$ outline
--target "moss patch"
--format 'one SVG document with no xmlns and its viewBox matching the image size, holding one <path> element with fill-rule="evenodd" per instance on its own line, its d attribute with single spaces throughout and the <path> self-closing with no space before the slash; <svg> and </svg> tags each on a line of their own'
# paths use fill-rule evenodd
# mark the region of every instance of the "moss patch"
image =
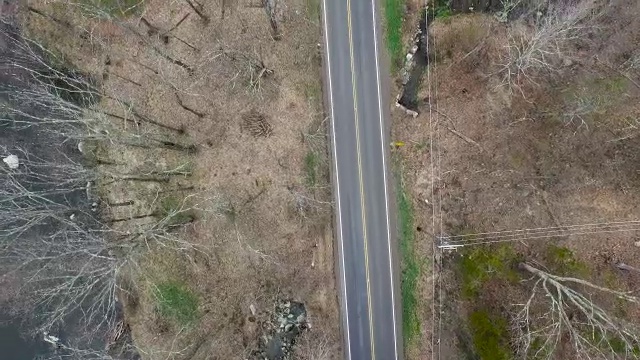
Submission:
<svg viewBox="0 0 640 360">
<path fill-rule="evenodd" d="M 547 261 L 548 265 L 554 273 L 564 276 L 570 275 L 573 276 L 588 276 L 590 272 L 589 268 L 587 264 L 575 258 L 574 254 L 569 248 L 554 245 L 550 245 L 547 249 Z"/>
<path fill-rule="evenodd" d="M 472 248 L 468 251 L 463 252 L 463 255 L 458 264 L 458 270 L 462 279 L 462 292 L 463 296 L 469 299 L 478 295 L 483 285 L 488 281 L 492 279 L 500 279 L 510 281 L 517 281 L 519 277 L 517 273 L 514 269 L 518 259 L 517 255 L 507 244 L 499 247 L 476 247 Z"/>
<path fill-rule="evenodd" d="M 483 360 L 506 360 L 512 358 L 512 353 L 509 347 L 509 334 L 507 326 L 507 322 L 503 317 L 493 315 L 484 309 L 472 312 L 469 316 L 469 323 L 474 344 L 478 357 Z"/>
</svg>

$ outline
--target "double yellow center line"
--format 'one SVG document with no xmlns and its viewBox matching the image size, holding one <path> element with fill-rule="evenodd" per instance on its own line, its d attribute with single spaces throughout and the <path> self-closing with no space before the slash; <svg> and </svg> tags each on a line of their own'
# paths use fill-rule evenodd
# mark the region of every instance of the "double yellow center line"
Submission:
<svg viewBox="0 0 640 360">
<path fill-rule="evenodd" d="M 375 360 L 374 330 L 374 325 L 372 313 L 372 303 L 369 264 L 368 247 L 366 223 L 366 212 L 364 186 L 362 170 L 362 163 L 359 128 L 359 122 L 357 104 L 357 91 L 356 84 L 355 63 L 353 45 L 351 18 L 351 1 L 347 0 L 348 31 L 352 81 L 353 101 L 356 136 L 356 147 L 358 163 L 359 185 L 361 204 L 364 247 L 366 284 L 367 292 L 369 326 L 370 334 L 370 343 L 372 360 Z"/>
</svg>

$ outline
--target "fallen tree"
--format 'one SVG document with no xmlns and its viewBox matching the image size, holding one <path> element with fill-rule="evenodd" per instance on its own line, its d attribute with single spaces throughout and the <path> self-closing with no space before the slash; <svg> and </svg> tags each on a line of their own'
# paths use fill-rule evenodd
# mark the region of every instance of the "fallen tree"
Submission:
<svg viewBox="0 0 640 360">
<path fill-rule="evenodd" d="M 520 309 L 514 318 L 515 343 L 517 353 L 521 358 L 546 359 L 553 359 L 565 352 L 580 359 L 606 359 L 615 358 L 636 359 L 640 357 L 640 333 L 637 325 L 615 316 L 603 306 L 596 304 L 594 299 L 603 297 L 627 303 L 638 303 L 639 299 L 628 292 L 615 290 L 600 286 L 579 278 L 558 276 L 535 267 L 528 263 L 524 262 L 519 264 L 519 268 L 532 276 L 527 282 L 532 284 L 530 295 L 526 303 L 517 305 Z"/>
</svg>

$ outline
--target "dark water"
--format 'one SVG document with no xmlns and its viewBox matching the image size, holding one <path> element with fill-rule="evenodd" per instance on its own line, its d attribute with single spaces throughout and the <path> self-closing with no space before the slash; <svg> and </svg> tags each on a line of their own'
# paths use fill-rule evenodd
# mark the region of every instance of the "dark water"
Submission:
<svg viewBox="0 0 640 360">
<path fill-rule="evenodd" d="M 40 337 L 37 338 L 25 336 L 24 328 L 21 327 L 21 322 L 17 319 L 12 319 L 0 310 L 0 359 L 5 360 L 29 360 L 46 357 L 53 354 L 53 348 Z M 6 38 L 16 33 L 16 27 L 11 23 L 10 12 L 12 5 L 12 1 L 5 1 L 0 6 L 1 19 L 0 30 L 3 35 L 0 39 L 0 64 L 4 64 L 11 59 L 7 55 L 12 53 L 11 44 Z M 0 128 L 0 145 L 7 147 L 11 147 L 19 143 L 29 143 L 24 140 L 21 135 L 4 128 Z M 18 74 L 7 74 L 6 71 L 0 71 L 0 88 L 4 89 L 9 86 L 19 86 L 23 84 L 23 80 Z M 4 291 L 1 287 L 0 291 Z"/>
<path fill-rule="evenodd" d="M 19 104 L 11 98 L 10 94 L 29 88 L 31 77 L 24 71 L 17 71 L 14 63 L 40 71 L 37 64 L 30 63 L 30 57 L 21 56 L 20 47 L 20 29 L 7 12 L 8 4 L 15 1 L 1 0 L 0 5 L 0 108 L 3 112 L 0 121 L 0 158 L 12 154 L 23 154 L 20 149 L 46 162 L 57 164 L 80 160 L 77 151 L 73 152 L 75 143 L 67 142 L 49 128 L 37 127 L 26 128 L 13 126 L 12 120 L 20 117 L 8 112 L 7 108 L 17 109 L 38 119 L 38 112 L 43 110 L 32 104 Z M 33 332 L 33 323 L 38 314 L 38 310 L 23 308 L 18 305 L 14 311 L 20 314 L 18 318 L 8 317 L 7 303 L 1 303 L 0 308 L 0 360 L 27 360 L 49 358 L 55 354 L 54 347 L 43 340 L 43 334 L 32 336 L 25 335 Z M 21 172 L 15 176 L 24 187 L 33 192 L 52 190 L 52 185 L 43 184 L 39 179 L 41 174 L 49 175 L 53 174 L 53 169 L 45 168 L 38 173 Z M 48 198 L 50 201 L 80 208 L 84 204 L 80 203 L 78 193 L 84 194 L 84 189 L 56 194 Z M 12 240 L 19 238 L 23 242 L 56 232 L 58 228 L 50 227 L 48 223 L 43 223 L 20 235 L 12 236 Z M 14 264 L 5 256 L 0 264 L 0 279 Z M 0 234 L 0 245 L 6 245 L 6 235 Z M 0 293 L 11 291 L 4 288 L 0 286 Z M 25 299 L 11 299 L 20 304 Z M 4 186 L 0 176 L 0 189 Z"/>
<path fill-rule="evenodd" d="M 403 89 L 402 95 L 398 102 L 406 108 L 414 111 L 418 111 L 418 101 L 417 96 L 426 68 L 429 64 L 428 54 L 427 52 L 428 24 L 430 24 L 433 19 L 433 14 L 429 13 L 429 19 L 424 11 L 422 14 L 419 25 L 422 34 L 416 39 L 418 48 L 414 56 L 415 64 L 410 73 L 409 78 Z"/>
<path fill-rule="evenodd" d="M 421 35 L 414 38 L 414 43 L 411 45 L 417 45 L 417 50 L 414 56 L 415 64 L 410 72 L 408 80 L 404 86 L 401 96 L 398 102 L 406 108 L 418 112 L 420 99 L 417 98 L 420 87 L 423 80 L 425 71 L 429 65 L 428 40 L 428 27 L 435 19 L 436 11 L 426 12 L 423 11 L 419 24 Z M 456 14 L 474 12 L 480 12 L 493 13 L 502 9 L 502 0 L 436 0 L 436 8 L 443 8 L 448 9 L 451 14 Z M 509 18 L 521 16 L 527 9 L 532 0 L 522 0 L 517 7 L 509 13 Z M 423 99 L 426 103 L 430 99 Z"/>
<path fill-rule="evenodd" d="M 6 322 L 0 322 L 0 359 L 7 360 L 31 360 L 41 357 L 45 357 L 52 354 L 52 349 L 49 344 L 40 339 L 28 338 L 21 335 L 20 327 L 17 322 L 4 321 Z"/>
<path fill-rule="evenodd" d="M 11 154 L 21 156 L 21 168 L 10 175 L 0 170 L 0 196 L 11 196 L 13 200 L 4 202 L 2 211 L 9 213 L 33 208 L 44 213 L 54 212 L 61 218 L 68 218 L 73 213 L 74 225 L 52 216 L 42 219 L 14 216 L 2 218 L 0 232 L 0 295 L 11 294 L 20 286 L 23 291 L 16 297 L 0 297 L 8 303 L 0 303 L 0 360 L 24 360 L 54 358 L 69 358 L 72 346 L 79 348 L 72 359 L 101 359 L 109 338 L 109 326 L 124 316 L 120 307 L 94 303 L 91 292 L 81 301 L 63 293 L 39 303 L 28 296 L 35 286 L 57 286 L 55 280 L 49 281 L 52 272 L 63 275 L 77 274 L 86 282 L 89 266 L 103 268 L 112 264 L 107 256 L 91 256 L 103 250 L 103 242 L 97 240 L 102 234 L 102 222 L 92 203 L 99 201 L 93 193 L 89 194 L 86 184 L 94 179 L 94 173 L 77 148 L 77 142 L 68 135 L 82 132 L 74 122 L 79 115 L 74 109 L 90 107 L 99 101 L 93 80 L 73 69 L 57 64 L 55 72 L 43 64 L 48 58 L 23 38 L 18 23 L 7 17 L 5 5 L 18 0 L 0 0 L 0 159 Z M 48 312 L 60 303 L 65 304 L 71 301 L 76 308 L 54 324 L 52 334 L 62 339 L 60 349 L 44 341 L 42 332 L 35 337 L 20 336 L 44 325 Z M 117 359 L 139 359 L 126 325 L 124 334 L 109 345 L 109 355 Z M 94 323 L 85 323 L 85 311 L 93 306 L 98 310 L 90 318 Z M 12 314 L 17 313 L 19 318 L 12 321 L 6 315 L 10 303 Z M 63 125 L 44 121 L 49 118 L 65 120 Z M 16 188 L 38 194 L 38 197 L 25 196 Z M 32 288 L 22 283 L 26 279 L 34 280 Z M 4 275 L 10 273 L 16 275 L 5 282 Z M 23 158 L 32 161 L 28 167 L 22 164 Z M 76 106 L 60 107 L 59 103 L 71 103 Z M 95 289 L 102 289 L 103 283 L 94 283 Z M 18 233 L 6 230 L 24 228 Z"/>
</svg>

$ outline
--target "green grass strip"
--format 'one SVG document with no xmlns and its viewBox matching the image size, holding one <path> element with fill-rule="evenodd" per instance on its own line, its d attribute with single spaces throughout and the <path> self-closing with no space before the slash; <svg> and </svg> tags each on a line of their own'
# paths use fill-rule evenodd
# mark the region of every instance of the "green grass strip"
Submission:
<svg viewBox="0 0 640 360">
<path fill-rule="evenodd" d="M 385 30 L 385 38 L 392 64 L 392 70 L 399 69 L 402 65 L 403 54 L 402 43 L 402 33 L 403 11 L 403 0 L 384 0 Z"/>
<path fill-rule="evenodd" d="M 402 305 L 403 315 L 403 331 L 405 349 L 420 332 L 420 323 L 417 312 L 418 304 L 417 291 L 417 287 L 420 274 L 420 265 L 415 254 L 414 213 L 414 209 L 410 199 L 404 188 L 404 185 L 399 175 L 397 194 L 399 224 L 400 230 L 400 247 L 402 259 L 401 286 Z"/>
<path fill-rule="evenodd" d="M 173 282 L 167 282 L 156 285 L 155 293 L 158 309 L 165 318 L 173 319 L 182 325 L 189 325 L 197 319 L 198 315 L 198 298 L 190 289 L 183 285 Z"/>
<path fill-rule="evenodd" d="M 313 187 L 317 185 L 318 169 L 320 161 L 318 154 L 311 150 L 309 150 L 304 159 L 304 166 L 306 174 L 306 182 L 309 187 Z"/>
</svg>

